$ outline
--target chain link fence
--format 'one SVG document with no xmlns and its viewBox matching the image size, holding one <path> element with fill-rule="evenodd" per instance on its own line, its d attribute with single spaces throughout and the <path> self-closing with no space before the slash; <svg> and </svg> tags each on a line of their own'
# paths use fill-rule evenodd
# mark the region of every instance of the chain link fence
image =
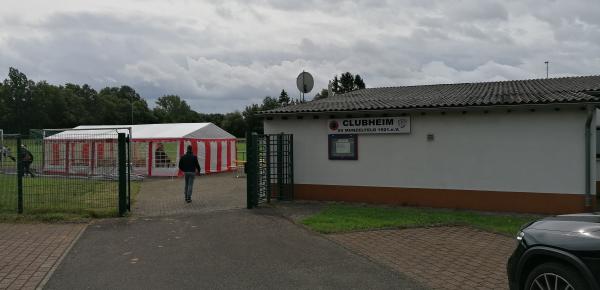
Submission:
<svg viewBox="0 0 600 290">
<path fill-rule="evenodd" d="M 0 164 L 0 211 L 32 213 L 41 212 L 59 212 L 63 213 L 80 212 L 90 212 L 97 215 L 123 214 L 125 209 L 130 207 L 129 194 L 129 175 L 127 143 L 122 129 L 103 130 L 48 130 L 27 136 L 12 135 L 3 137 L 5 156 Z M 122 133 L 121 139 L 118 133 Z"/>
<path fill-rule="evenodd" d="M 18 135 L 5 134 L 3 130 L 0 130 L 0 212 L 17 212 L 17 180 L 16 176 L 17 168 L 17 160 L 16 156 L 17 148 L 17 139 Z"/>
</svg>

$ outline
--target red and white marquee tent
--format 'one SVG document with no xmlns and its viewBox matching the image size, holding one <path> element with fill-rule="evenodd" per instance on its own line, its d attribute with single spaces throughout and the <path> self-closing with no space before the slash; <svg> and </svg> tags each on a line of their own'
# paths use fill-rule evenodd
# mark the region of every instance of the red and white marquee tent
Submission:
<svg viewBox="0 0 600 290">
<path fill-rule="evenodd" d="M 194 154 L 198 156 L 202 173 L 211 173 L 229 171 L 235 166 L 236 150 L 236 138 L 232 135 L 219 127 L 211 123 L 175 123 L 171 124 L 118 125 L 82 126 L 44 138 L 44 172 L 54 174 L 67 174 L 90 175 L 100 174 L 110 168 L 115 168 L 117 147 L 116 132 L 129 134 L 129 127 L 131 131 L 131 160 L 134 173 L 149 176 L 175 176 L 180 175 L 177 164 L 181 155 L 185 153 L 185 149 L 188 145 L 192 146 Z"/>
</svg>

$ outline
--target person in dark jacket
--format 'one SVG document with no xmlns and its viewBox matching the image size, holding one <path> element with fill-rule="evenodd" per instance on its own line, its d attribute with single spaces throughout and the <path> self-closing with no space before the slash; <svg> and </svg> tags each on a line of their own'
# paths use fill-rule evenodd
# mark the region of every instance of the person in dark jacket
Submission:
<svg viewBox="0 0 600 290">
<path fill-rule="evenodd" d="M 191 197 L 193 189 L 193 185 L 196 172 L 200 173 L 201 169 L 198 160 L 197 156 L 193 155 L 192 148 L 191 144 L 187 148 L 186 154 L 182 155 L 179 162 L 179 169 L 184 172 L 185 178 L 185 186 L 184 193 L 186 202 L 189 203 L 191 202 Z"/>
<path fill-rule="evenodd" d="M 33 157 L 32 153 L 28 150 L 24 144 L 21 145 L 21 150 L 19 151 L 20 157 L 21 160 L 23 165 L 24 171 L 24 176 L 28 174 L 32 177 L 36 177 L 35 176 L 31 170 L 31 165 L 33 162 Z"/>
<path fill-rule="evenodd" d="M 164 147 L 163 143 L 159 143 L 157 144 L 157 148 L 155 151 L 155 159 L 156 167 L 171 167 L 171 161 L 168 156 L 164 149 Z"/>
</svg>

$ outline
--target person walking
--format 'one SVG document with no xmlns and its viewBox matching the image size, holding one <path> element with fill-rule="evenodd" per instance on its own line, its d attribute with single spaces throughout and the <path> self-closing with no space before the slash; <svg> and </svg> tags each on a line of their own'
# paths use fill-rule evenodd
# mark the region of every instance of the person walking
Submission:
<svg viewBox="0 0 600 290">
<path fill-rule="evenodd" d="M 31 165 L 33 162 L 33 157 L 32 153 L 27 149 L 27 147 L 23 144 L 22 143 L 20 153 L 19 151 L 21 161 L 22 161 L 24 168 L 24 175 L 28 174 L 32 177 L 36 177 L 35 176 L 31 170 Z"/>
<path fill-rule="evenodd" d="M 197 156 L 193 155 L 192 146 L 188 144 L 187 148 L 187 152 L 181 156 L 179 163 L 179 169 L 184 172 L 185 178 L 185 187 L 184 189 L 185 201 L 190 204 L 193 189 L 193 185 L 196 172 L 200 173 L 201 169 L 198 160 Z"/>
</svg>

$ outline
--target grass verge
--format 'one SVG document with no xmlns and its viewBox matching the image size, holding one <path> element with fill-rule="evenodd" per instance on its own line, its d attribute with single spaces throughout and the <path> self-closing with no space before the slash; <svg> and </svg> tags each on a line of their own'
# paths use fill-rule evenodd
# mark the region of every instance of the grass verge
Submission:
<svg viewBox="0 0 600 290">
<path fill-rule="evenodd" d="M 94 203 L 81 203 L 79 195 L 84 194 L 95 196 L 106 196 L 110 192 L 103 188 L 95 190 L 93 186 L 87 185 L 93 189 L 78 191 L 76 195 L 65 199 L 54 199 L 53 202 L 45 202 L 37 207 L 34 206 L 26 207 L 24 214 L 16 214 L 16 204 L 3 207 L 0 203 L 0 223 L 17 223 L 40 222 L 83 222 L 98 218 L 108 218 L 118 216 L 117 203 L 118 201 L 114 193 L 110 193 L 110 197 L 116 205 L 112 208 L 100 207 L 94 207 Z M 137 181 L 131 181 L 131 198 L 132 204 L 135 202 L 141 187 L 141 182 Z"/>
<path fill-rule="evenodd" d="M 85 222 L 95 218 L 105 218 L 117 216 L 117 210 L 111 210 L 100 211 L 96 210 L 87 210 L 64 212 L 59 212 L 55 210 L 51 211 L 37 211 L 27 212 L 23 214 L 9 213 L 0 213 L 0 223 L 28 223 L 43 222 L 47 223 L 64 222 Z"/>
<path fill-rule="evenodd" d="M 487 213 L 459 210 L 404 207 L 391 207 L 356 205 L 337 205 L 330 206 L 321 212 L 301 221 L 305 225 L 318 232 L 326 234 L 362 230 L 369 230 L 389 228 L 406 228 L 451 225 L 468 225 L 484 230 L 507 235 L 515 235 L 522 225 L 539 218 L 540 216 L 513 214 Z"/>
</svg>

